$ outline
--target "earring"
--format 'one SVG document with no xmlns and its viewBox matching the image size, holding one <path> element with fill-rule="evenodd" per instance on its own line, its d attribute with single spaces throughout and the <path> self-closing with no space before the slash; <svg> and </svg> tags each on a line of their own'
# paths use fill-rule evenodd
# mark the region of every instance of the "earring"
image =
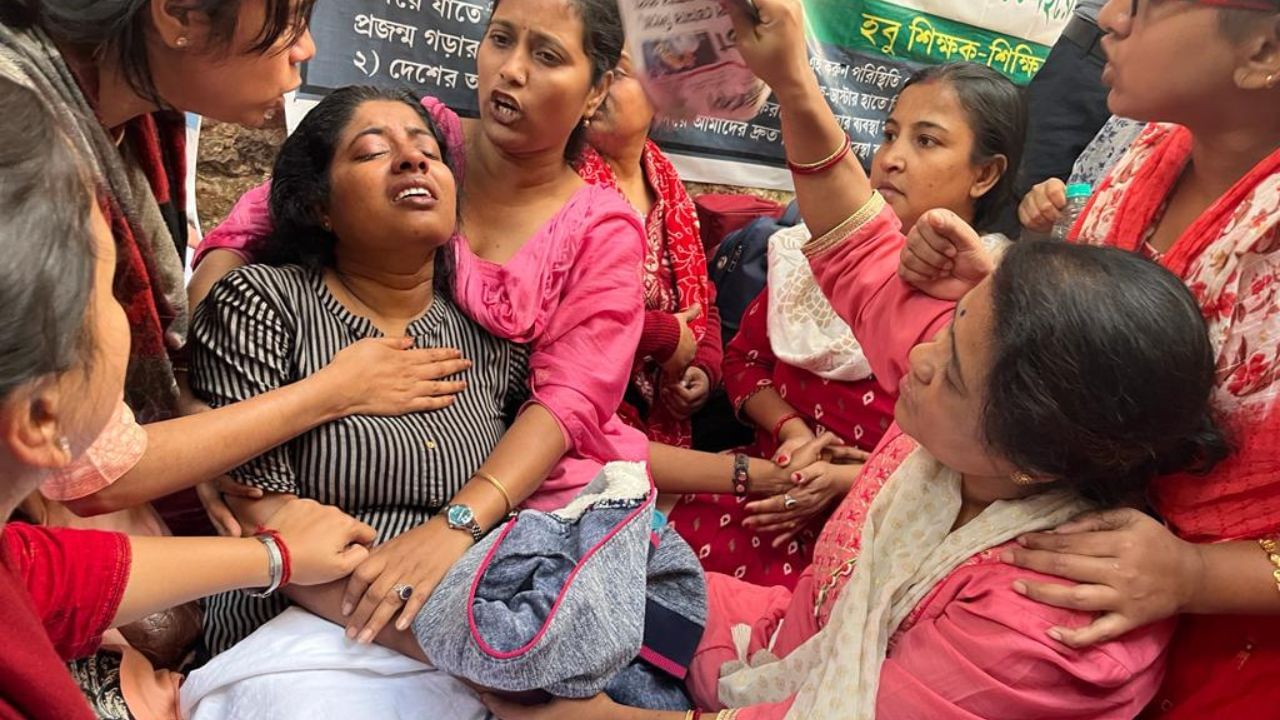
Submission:
<svg viewBox="0 0 1280 720">
<path fill-rule="evenodd" d="M 583 119 L 582 125 L 584 129 L 589 129 L 591 122 L 591 118 L 587 117 Z"/>
<path fill-rule="evenodd" d="M 190 42 L 188 37 L 184 35 L 177 38 L 175 42 L 176 47 L 182 49 L 188 47 Z"/>
<path fill-rule="evenodd" d="M 1275 87 L 1276 83 L 1277 75 L 1274 73 L 1268 75 L 1265 81 L 1265 85 L 1267 89 L 1271 89 Z"/>
<path fill-rule="evenodd" d="M 57 441 L 59 449 L 70 459 L 72 455 L 72 450 L 70 441 L 66 436 L 62 436 Z"/>
<path fill-rule="evenodd" d="M 1036 484 L 1036 479 L 1026 473 L 1021 471 L 1016 471 L 1011 477 L 1014 483 L 1023 487 L 1031 486 Z"/>
<path fill-rule="evenodd" d="M 330 221 L 326 219 L 322 221 L 322 226 L 325 231 L 330 232 L 332 231 L 332 227 Z"/>
</svg>

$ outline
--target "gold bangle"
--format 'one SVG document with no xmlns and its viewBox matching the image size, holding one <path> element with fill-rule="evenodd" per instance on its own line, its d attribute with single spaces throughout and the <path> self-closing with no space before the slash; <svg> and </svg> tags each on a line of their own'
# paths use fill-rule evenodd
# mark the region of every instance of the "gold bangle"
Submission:
<svg viewBox="0 0 1280 720">
<path fill-rule="evenodd" d="M 837 157 L 844 153 L 848 152 L 848 147 L 851 143 L 851 139 L 846 133 L 841 143 L 831 154 L 819 161 L 810 163 L 800 163 L 787 159 L 787 163 L 792 170 L 796 170 L 802 173 L 814 171 L 832 163 Z M 721 720 L 718 716 L 716 720 Z"/>
<path fill-rule="evenodd" d="M 1276 583 L 1278 592 L 1280 589 L 1280 547 L 1274 539 L 1259 539 L 1258 542 L 1263 551 L 1268 555 L 1268 559 L 1274 567 L 1272 576 Z"/>
<path fill-rule="evenodd" d="M 694 710 L 687 710 L 684 720 L 695 720 L 696 715 Z"/>
<path fill-rule="evenodd" d="M 833 247 L 844 242 L 858 230 L 878 216 L 887 203 L 878 191 L 873 191 L 867 201 L 852 215 L 835 228 L 821 236 L 812 238 L 801 247 L 802 252 L 808 259 L 824 253 Z"/>
<path fill-rule="evenodd" d="M 506 507 L 506 514 L 510 514 L 513 508 L 513 504 L 510 496 L 502 483 L 494 476 L 482 470 L 473 471 L 473 477 L 488 481 L 500 493 L 504 500 Z"/>
</svg>

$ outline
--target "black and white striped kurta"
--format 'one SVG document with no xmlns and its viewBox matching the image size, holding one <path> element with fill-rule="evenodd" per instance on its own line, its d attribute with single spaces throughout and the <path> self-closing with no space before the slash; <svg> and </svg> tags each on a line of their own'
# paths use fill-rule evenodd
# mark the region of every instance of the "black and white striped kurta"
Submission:
<svg viewBox="0 0 1280 720">
<path fill-rule="evenodd" d="M 447 298 L 436 297 L 425 314 L 407 327 L 416 347 L 457 347 L 474 366 L 463 375 L 469 385 L 448 408 L 396 417 L 351 416 L 322 426 L 231 471 L 235 480 L 273 492 L 295 494 L 337 507 L 378 529 L 380 542 L 423 523 L 446 504 L 494 449 L 526 395 L 527 348 L 488 334 Z M 295 267 L 250 266 L 235 270 L 218 283 L 193 317 L 191 382 L 196 395 L 214 407 L 224 406 L 297 381 L 325 367 L 339 351 L 361 339 L 382 336 L 368 319 L 353 314 L 330 293 L 321 272 Z M 255 599 L 243 593 L 227 593 L 208 599 L 205 636 L 212 653 L 223 651 L 286 608 L 283 598 Z"/>
</svg>

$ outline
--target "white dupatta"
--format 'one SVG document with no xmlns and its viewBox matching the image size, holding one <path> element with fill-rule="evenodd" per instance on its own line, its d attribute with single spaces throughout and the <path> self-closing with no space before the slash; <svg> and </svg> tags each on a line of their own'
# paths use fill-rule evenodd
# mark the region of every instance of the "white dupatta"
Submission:
<svg viewBox="0 0 1280 720">
<path fill-rule="evenodd" d="M 859 559 L 823 630 L 780 661 L 765 653 L 739 660 L 723 666 L 719 690 L 720 700 L 731 708 L 778 702 L 797 695 L 787 718 L 806 720 L 865 720 L 874 717 L 881 667 L 891 638 L 898 626 L 935 585 L 973 555 L 1006 542 L 1022 534 L 1054 527 L 1089 508 L 1086 502 L 1067 492 L 1050 490 L 1021 500 L 997 501 L 956 531 L 950 530 L 961 508 L 960 476 L 919 447 L 904 460 L 873 501 L 864 522 Z"/>
<path fill-rule="evenodd" d="M 775 232 L 769 240 L 767 281 L 769 292 L 767 315 L 768 336 L 774 355 L 782 362 L 808 371 L 825 379 L 841 381 L 857 381 L 871 377 L 872 370 L 850 327 L 839 317 L 817 283 L 816 278 L 801 248 L 811 237 L 804 223 Z"/>
</svg>

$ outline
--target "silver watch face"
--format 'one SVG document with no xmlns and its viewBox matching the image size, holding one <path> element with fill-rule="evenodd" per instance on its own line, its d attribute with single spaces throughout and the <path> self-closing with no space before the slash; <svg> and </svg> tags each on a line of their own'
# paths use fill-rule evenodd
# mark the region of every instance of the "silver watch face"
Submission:
<svg viewBox="0 0 1280 720">
<path fill-rule="evenodd" d="M 449 524 L 454 527 L 465 527 L 474 522 L 474 514 L 468 506 L 464 505 L 452 505 L 447 510 L 446 518 Z"/>
</svg>

